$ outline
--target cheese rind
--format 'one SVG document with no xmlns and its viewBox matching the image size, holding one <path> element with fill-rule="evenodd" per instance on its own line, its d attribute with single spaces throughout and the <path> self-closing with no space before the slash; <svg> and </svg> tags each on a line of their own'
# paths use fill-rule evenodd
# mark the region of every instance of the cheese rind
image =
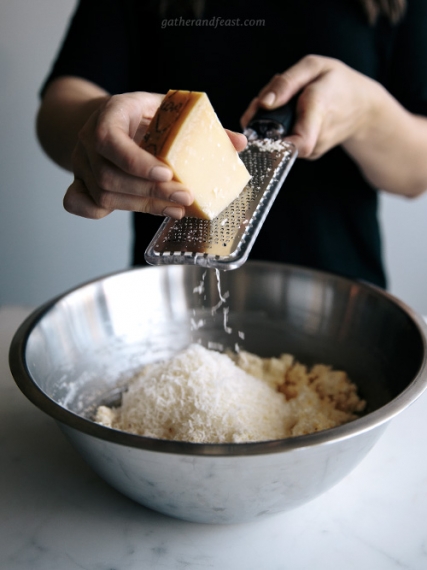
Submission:
<svg viewBox="0 0 427 570">
<path fill-rule="evenodd" d="M 206 94 L 199 92 L 170 90 L 167 94 L 151 122 L 142 143 L 141 147 L 167 164 L 173 171 L 175 180 L 180 182 L 194 194 L 194 203 L 186 209 L 186 215 L 211 220 L 223 211 L 241 192 L 251 177 L 221 124 Z"/>
</svg>

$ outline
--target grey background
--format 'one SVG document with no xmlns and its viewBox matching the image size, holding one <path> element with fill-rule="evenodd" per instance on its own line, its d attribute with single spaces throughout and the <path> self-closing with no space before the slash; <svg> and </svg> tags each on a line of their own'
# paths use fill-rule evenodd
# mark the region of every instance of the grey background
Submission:
<svg viewBox="0 0 427 570">
<path fill-rule="evenodd" d="M 53 164 L 43 153 L 36 141 L 34 124 L 38 101 L 38 91 L 53 59 L 75 5 L 75 0 L 39 0 L 33 3 L 26 0 L 2 0 L 0 7 L 0 127 L 1 136 L 0 155 L 0 305 L 13 304 L 35 306 L 80 283 L 107 273 L 125 268 L 129 265 L 131 242 L 130 217 L 128 213 L 116 212 L 101 221 L 85 220 L 66 213 L 62 207 L 62 197 L 73 177 Z M 385 255 L 389 277 L 390 291 L 422 314 L 427 314 L 427 270 L 426 257 L 427 235 L 427 194 L 415 201 L 382 194 L 380 215 L 383 229 Z"/>
</svg>

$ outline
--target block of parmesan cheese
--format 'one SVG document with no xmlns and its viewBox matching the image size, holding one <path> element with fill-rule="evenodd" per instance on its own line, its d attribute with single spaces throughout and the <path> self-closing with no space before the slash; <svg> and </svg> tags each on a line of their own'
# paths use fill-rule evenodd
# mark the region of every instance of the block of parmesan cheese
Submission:
<svg viewBox="0 0 427 570">
<path fill-rule="evenodd" d="M 194 194 L 194 203 L 186 209 L 186 216 L 212 220 L 236 198 L 246 185 L 251 177 L 221 124 L 206 94 L 201 92 L 170 90 L 165 97 L 150 124 L 141 145 L 146 150 L 167 164 L 173 171 L 175 180 L 179 181 Z"/>
</svg>

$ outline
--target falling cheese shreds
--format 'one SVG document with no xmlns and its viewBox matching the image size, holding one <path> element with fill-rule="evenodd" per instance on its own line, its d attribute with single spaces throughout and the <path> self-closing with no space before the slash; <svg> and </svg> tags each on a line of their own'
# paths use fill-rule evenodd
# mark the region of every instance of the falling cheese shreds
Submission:
<svg viewBox="0 0 427 570">
<path fill-rule="evenodd" d="M 294 361 L 292 355 L 283 355 L 279 358 L 264 359 L 243 351 L 231 356 L 207 349 L 198 344 L 193 344 L 168 360 L 147 365 L 130 380 L 127 391 L 123 393 L 121 406 L 117 408 L 99 406 L 94 420 L 108 427 L 148 437 L 199 443 L 235 443 L 272 440 L 309 433 L 336 426 L 356 418 L 354 413 L 363 410 L 364 402 L 358 398 L 355 387 L 343 372 L 332 371 L 330 367 L 319 365 L 308 374 L 305 367 Z M 331 395 L 334 391 L 333 382 L 337 380 L 338 408 Z M 326 385 L 322 385 L 322 377 L 326 378 Z"/>
</svg>

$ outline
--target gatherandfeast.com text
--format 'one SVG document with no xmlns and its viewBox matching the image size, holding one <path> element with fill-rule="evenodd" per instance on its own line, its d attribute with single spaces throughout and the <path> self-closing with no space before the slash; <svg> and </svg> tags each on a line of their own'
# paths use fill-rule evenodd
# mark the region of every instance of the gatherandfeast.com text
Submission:
<svg viewBox="0 0 427 570">
<path fill-rule="evenodd" d="M 187 19 L 182 17 L 169 19 L 164 18 L 161 22 L 161 28 L 163 29 L 167 27 L 177 27 L 181 26 L 188 27 L 210 27 L 214 28 L 221 27 L 253 27 L 257 26 L 260 27 L 265 26 L 265 19 L 242 19 L 238 18 L 234 19 L 227 19 L 220 17 L 214 17 L 206 19 L 198 18 Z"/>
</svg>

